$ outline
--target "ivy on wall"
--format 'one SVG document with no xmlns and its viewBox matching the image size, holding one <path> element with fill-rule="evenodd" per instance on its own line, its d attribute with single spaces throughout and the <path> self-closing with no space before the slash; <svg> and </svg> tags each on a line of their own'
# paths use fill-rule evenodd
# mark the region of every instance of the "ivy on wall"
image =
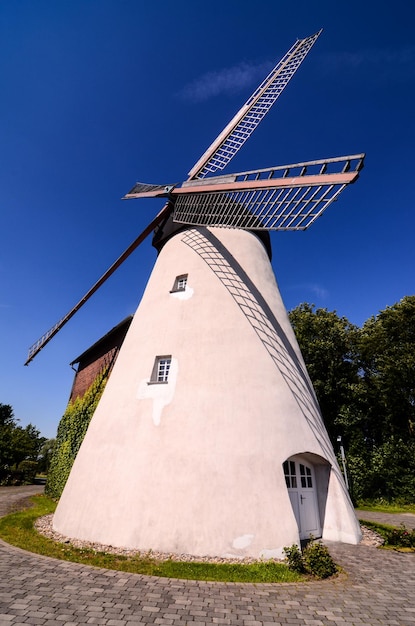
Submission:
<svg viewBox="0 0 415 626">
<path fill-rule="evenodd" d="M 46 495 L 55 499 L 60 497 L 65 486 L 75 459 L 85 435 L 91 419 L 103 392 L 109 376 L 110 367 L 106 367 L 96 378 L 83 396 L 68 404 L 67 408 L 59 424 L 56 439 L 56 446 L 51 461 L 45 489 Z"/>
</svg>

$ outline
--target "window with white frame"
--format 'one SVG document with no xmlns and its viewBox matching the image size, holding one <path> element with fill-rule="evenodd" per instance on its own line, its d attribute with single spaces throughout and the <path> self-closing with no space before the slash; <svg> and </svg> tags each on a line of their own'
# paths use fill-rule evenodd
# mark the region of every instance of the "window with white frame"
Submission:
<svg viewBox="0 0 415 626">
<path fill-rule="evenodd" d="M 285 481 L 288 488 L 297 488 L 297 483 L 295 463 L 292 461 L 285 461 L 283 464 L 284 473 L 285 477 Z"/>
<path fill-rule="evenodd" d="M 171 364 L 171 355 L 165 355 L 161 356 L 156 356 L 154 364 L 150 381 L 149 380 L 150 384 L 167 383 Z"/>
<path fill-rule="evenodd" d="M 171 291 L 171 293 L 179 291 L 185 291 L 187 283 L 188 275 L 189 274 L 181 274 L 183 275 L 176 276 L 173 287 Z"/>
</svg>

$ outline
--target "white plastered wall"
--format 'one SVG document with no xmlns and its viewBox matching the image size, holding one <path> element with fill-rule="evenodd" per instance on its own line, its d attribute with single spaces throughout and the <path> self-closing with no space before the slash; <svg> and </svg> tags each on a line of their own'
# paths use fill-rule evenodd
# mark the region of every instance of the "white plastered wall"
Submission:
<svg viewBox="0 0 415 626">
<path fill-rule="evenodd" d="M 323 537 L 355 543 L 361 538 L 359 528 L 317 409 L 312 389 L 263 244 L 253 233 L 237 230 L 196 228 L 176 234 L 164 247 L 157 261 L 106 388 L 77 457 L 54 518 L 54 528 L 65 535 L 117 546 L 194 555 L 280 557 L 284 546 L 298 543 L 298 530 L 284 480 L 282 464 L 290 456 L 305 452 L 320 456 L 333 466 L 324 510 Z M 156 355 L 173 355 L 168 384 L 148 384 Z M 185 293 L 170 293 L 176 276 L 189 274 Z"/>
</svg>

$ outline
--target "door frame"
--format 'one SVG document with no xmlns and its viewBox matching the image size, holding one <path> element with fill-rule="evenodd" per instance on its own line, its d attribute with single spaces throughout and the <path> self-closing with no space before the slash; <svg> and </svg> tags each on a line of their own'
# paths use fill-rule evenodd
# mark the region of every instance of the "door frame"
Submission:
<svg viewBox="0 0 415 626">
<path fill-rule="evenodd" d="M 283 470 L 286 484 L 291 504 L 298 528 L 300 540 L 304 540 L 309 539 L 311 535 L 315 537 L 321 537 L 322 533 L 322 527 L 318 504 L 316 475 L 313 463 L 307 458 L 299 454 L 289 457 L 283 464 Z"/>
</svg>

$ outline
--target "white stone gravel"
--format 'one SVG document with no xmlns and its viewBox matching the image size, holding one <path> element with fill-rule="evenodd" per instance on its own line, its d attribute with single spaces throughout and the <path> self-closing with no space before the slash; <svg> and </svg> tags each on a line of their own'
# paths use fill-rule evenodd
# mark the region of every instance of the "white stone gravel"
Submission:
<svg viewBox="0 0 415 626">
<path fill-rule="evenodd" d="M 361 524 L 362 537 L 361 544 L 374 547 L 378 547 L 384 544 L 384 539 L 377 533 L 365 526 Z"/>
<path fill-rule="evenodd" d="M 89 549 L 98 552 L 127 556 L 129 557 L 139 555 L 161 561 L 169 560 L 191 562 L 201 562 L 246 564 L 258 562 L 258 559 L 248 557 L 242 558 L 231 558 L 204 556 L 197 556 L 186 554 L 163 553 L 156 551 L 141 551 L 136 549 L 115 547 L 110 545 L 106 545 L 95 542 L 90 542 L 64 536 L 57 532 L 53 528 L 53 513 L 37 519 L 34 525 L 37 531 L 44 536 L 57 542 L 67 544 L 80 549 Z"/>
<path fill-rule="evenodd" d="M 53 529 L 53 513 L 39 518 L 35 521 L 35 528 L 40 534 L 57 542 L 67 544 L 80 549 L 89 549 L 94 551 L 131 557 L 139 555 L 161 561 L 168 560 L 192 562 L 233 563 L 241 563 L 245 564 L 258 562 L 256 558 L 229 558 L 205 556 L 197 556 L 186 554 L 163 553 L 155 551 L 142 551 L 134 549 L 116 547 L 109 545 L 105 545 L 95 542 L 84 541 L 74 538 L 69 538 L 60 534 Z M 364 526 L 361 527 L 363 537 L 361 543 L 370 546 L 377 547 L 383 544 L 384 540 L 378 534 Z"/>
</svg>

